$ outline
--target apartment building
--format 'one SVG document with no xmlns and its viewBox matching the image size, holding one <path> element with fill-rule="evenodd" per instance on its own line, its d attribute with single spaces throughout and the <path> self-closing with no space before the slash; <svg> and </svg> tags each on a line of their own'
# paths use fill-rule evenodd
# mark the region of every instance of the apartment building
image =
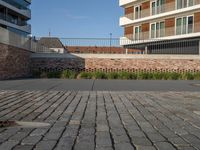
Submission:
<svg viewBox="0 0 200 150">
<path fill-rule="evenodd" d="M 200 54 L 200 0 L 120 0 L 120 6 L 124 8 L 124 16 L 120 18 L 120 26 L 124 27 L 124 37 L 121 37 L 120 44 L 126 48 L 133 48 L 137 47 L 141 48 L 145 52 L 149 54 Z"/>
<path fill-rule="evenodd" d="M 21 35 L 27 36 L 27 35 L 31 34 L 31 25 L 27 23 L 30 20 L 31 16 L 31 10 L 29 9 L 30 3 L 31 5 L 31 0 L 0 0 L 0 27 L 3 28 L 7 29 L 9 31 L 14 32 Z"/>
</svg>

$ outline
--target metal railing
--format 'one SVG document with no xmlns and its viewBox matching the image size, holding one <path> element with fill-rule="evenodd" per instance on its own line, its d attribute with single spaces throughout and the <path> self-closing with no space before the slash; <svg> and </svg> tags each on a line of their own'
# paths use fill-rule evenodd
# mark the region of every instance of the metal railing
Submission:
<svg viewBox="0 0 200 150">
<path fill-rule="evenodd" d="M 1 13 L 0 14 L 0 19 L 4 20 L 13 24 L 20 26 L 24 26 L 28 25 L 26 21 L 19 20 L 16 18 L 11 17 L 13 16 L 8 15 L 6 16 L 5 14 Z"/>
<path fill-rule="evenodd" d="M 200 31 L 200 22 L 197 22 L 197 23 L 189 25 L 184 25 L 186 26 L 182 25 L 183 26 L 170 27 L 162 29 L 157 30 L 153 30 L 146 32 L 142 32 L 138 33 L 139 35 L 140 36 L 135 36 L 135 34 L 129 34 L 125 35 L 126 38 L 130 40 L 136 41 L 143 40 L 147 40 L 165 37 L 171 36 L 182 35 L 186 34 L 188 35 L 194 33 L 199 33 Z"/>
<path fill-rule="evenodd" d="M 166 3 L 159 6 L 157 6 L 154 8 L 150 8 L 141 10 L 141 14 L 139 18 L 136 19 L 138 19 L 143 18 L 154 15 L 163 13 L 172 11 L 177 9 L 176 6 L 175 2 L 169 2 L 171 3 Z M 135 18 L 133 13 L 130 13 L 123 16 L 126 17 L 132 20 L 134 20 L 134 18 Z M 200 0 L 194 0 L 194 2 L 192 6 L 197 5 L 200 4 Z M 187 6 L 187 7 L 191 7 L 191 6 Z"/>
<path fill-rule="evenodd" d="M 200 36 L 195 38 L 188 38 L 180 39 L 182 38 L 172 40 L 171 38 L 163 37 L 153 38 L 149 38 L 149 32 L 144 32 L 139 35 L 139 41 L 131 35 L 127 35 L 127 39 L 111 38 L 60 38 L 60 40 L 68 52 L 75 53 L 93 53 L 98 54 L 96 53 L 113 54 L 142 54 L 146 53 L 151 54 L 200 54 Z M 43 45 L 39 44 L 40 38 L 33 38 L 21 36 L 15 33 L 9 31 L 3 28 L 0 28 L 0 43 L 6 44 L 26 50 L 37 53 L 56 53 L 55 51 Z M 172 30 L 175 31 L 175 28 L 165 31 L 165 34 Z"/>
<path fill-rule="evenodd" d="M 40 45 L 37 41 L 37 40 L 32 39 L 32 38 L 20 35 L 5 29 L 0 27 L 0 43 L 5 44 L 19 48 L 30 51 L 35 52 L 44 52 L 49 53 L 47 52 L 51 53 L 53 52 L 52 50 L 44 46 Z"/>
</svg>

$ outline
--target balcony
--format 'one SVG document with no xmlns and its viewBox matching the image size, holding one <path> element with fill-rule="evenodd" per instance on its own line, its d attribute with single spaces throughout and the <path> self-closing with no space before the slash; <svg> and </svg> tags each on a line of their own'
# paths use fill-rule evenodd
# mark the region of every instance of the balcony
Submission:
<svg viewBox="0 0 200 150">
<path fill-rule="evenodd" d="M 195 10 L 199 10 L 200 6 L 200 0 L 194 0 L 194 4 L 193 6 L 189 6 L 181 9 L 176 9 L 176 7 L 175 2 L 168 3 L 164 4 L 161 6 L 159 6 L 154 9 L 146 9 L 142 10 L 140 14 L 138 15 L 141 16 L 137 19 L 134 19 L 134 15 L 133 13 L 127 14 L 122 17 L 120 17 L 120 26 L 124 26 L 126 25 L 140 22 L 154 19 L 171 15 L 176 14 L 180 14 L 186 12 L 192 11 Z"/>
<path fill-rule="evenodd" d="M 120 6 L 123 6 L 136 1 L 138 0 L 120 0 L 119 3 Z"/>
<path fill-rule="evenodd" d="M 129 14 L 127 15 L 126 15 L 122 17 L 120 17 L 120 24 L 119 22 L 120 26 L 128 25 L 126 24 L 131 24 L 133 20 L 133 14 Z"/>
<path fill-rule="evenodd" d="M 153 42 L 167 40 L 178 39 L 191 38 L 196 37 L 200 37 L 200 22 L 198 22 L 193 25 L 183 26 L 174 27 L 166 28 L 161 30 L 145 32 L 141 32 L 136 38 L 133 34 L 128 34 L 123 37 L 120 38 L 120 45 L 124 45 L 122 46 L 133 44 L 139 44 Z"/>
<path fill-rule="evenodd" d="M 28 8 L 24 9 L 15 7 L 12 5 L 6 2 L 2 1 L 0 1 L 0 5 L 1 5 L 11 10 L 15 11 L 15 12 L 24 16 L 28 18 L 31 18 L 31 10 Z"/>
<path fill-rule="evenodd" d="M 9 16 L 5 16 L 4 14 L 0 13 L 0 24 L 3 24 L 10 27 L 20 30 L 27 33 L 31 33 L 31 25 L 27 24 L 27 23 L 26 21 L 22 21 L 16 20 Z"/>
</svg>

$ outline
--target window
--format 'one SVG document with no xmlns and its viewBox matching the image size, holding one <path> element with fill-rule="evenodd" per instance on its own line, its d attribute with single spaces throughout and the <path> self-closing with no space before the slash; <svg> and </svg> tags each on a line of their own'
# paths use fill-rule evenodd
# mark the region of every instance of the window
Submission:
<svg viewBox="0 0 200 150">
<path fill-rule="evenodd" d="M 187 7 L 195 5 L 194 4 L 194 0 L 176 0 L 176 5 L 177 9 L 186 8 Z"/>
<path fill-rule="evenodd" d="M 163 22 L 155 22 L 157 23 L 152 23 L 151 26 L 151 32 L 150 37 L 153 38 L 164 37 L 165 35 L 165 23 Z"/>
<path fill-rule="evenodd" d="M 141 31 L 141 26 L 136 26 L 134 32 L 134 39 L 136 40 L 140 40 L 141 38 L 140 39 Z"/>
<path fill-rule="evenodd" d="M 141 18 L 141 6 L 136 6 L 134 10 L 135 12 L 134 11 L 135 17 L 135 19 L 137 19 Z"/>
<path fill-rule="evenodd" d="M 166 10 L 164 8 L 165 0 L 155 0 L 151 2 L 151 14 L 153 15 L 161 13 L 162 13 Z"/>
<path fill-rule="evenodd" d="M 193 16 L 186 16 L 188 17 L 177 18 L 176 21 L 176 35 L 186 34 L 190 33 L 194 33 L 193 32 L 194 19 Z"/>
</svg>

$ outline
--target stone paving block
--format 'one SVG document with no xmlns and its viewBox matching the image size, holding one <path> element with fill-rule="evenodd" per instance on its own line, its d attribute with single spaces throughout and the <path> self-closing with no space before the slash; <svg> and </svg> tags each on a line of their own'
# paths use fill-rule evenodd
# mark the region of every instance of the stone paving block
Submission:
<svg viewBox="0 0 200 150">
<path fill-rule="evenodd" d="M 56 144 L 57 142 L 58 141 L 53 141 L 47 140 L 49 141 L 41 141 L 36 145 L 35 150 L 52 150 Z"/>
<path fill-rule="evenodd" d="M 178 147 L 179 146 L 189 146 L 190 144 L 181 138 L 179 137 L 176 137 L 172 138 L 167 139 L 172 143 Z"/>
<path fill-rule="evenodd" d="M 71 150 L 74 144 L 75 138 L 76 137 L 65 137 L 60 139 L 59 139 L 58 143 L 55 149 L 56 150 L 69 150 L 67 149 Z"/>
<path fill-rule="evenodd" d="M 99 147 L 111 147 L 112 145 L 111 136 L 110 138 L 110 133 L 108 132 L 97 132 L 96 135 L 96 145 L 97 149 Z"/>
<path fill-rule="evenodd" d="M 131 137 L 145 137 L 145 135 L 143 131 L 139 130 L 135 130 L 127 129 L 130 136 Z"/>
<path fill-rule="evenodd" d="M 148 138 L 151 139 L 152 142 L 157 142 L 166 141 L 166 139 L 158 133 L 147 133 Z"/>
<path fill-rule="evenodd" d="M 38 128 L 34 130 L 32 131 L 34 132 L 31 132 L 30 136 L 38 136 L 43 135 L 50 129 L 46 128 Z"/>
<path fill-rule="evenodd" d="M 75 150 L 94 150 L 95 149 L 95 145 L 93 143 L 83 142 L 78 142 L 80 143 L 76 143 L 74 149 Z"/>
<path fill-rule="evenodd" d="M 131 137 L 133 144 L 136 145 L 150 146 L 152 145 L 151 141 L 148 139 L 144 137 Z"/>
<path fill-rule="evenodd" d="M 25 138 L 21 143 L 23 145 L 34 145 L 38 143 L 42 137 L 43 136 L 29 136 Z"/>
<path fill-rule="evenodd" d="M 3 150 L 10 150 L 14 147 L 20 142 L 17 141 L 8 141 L 4 142 L 4 143 L 0 145 L 0 149 Z"/>
<path fill-rule="evenodd" d="M 136 149 L 139 150 L 155 150 L 157 149 L 153 146 L 136 146 Z"/>
<path fill-rule="evenodd" d="M 155 144 L 158 149 L 159 150 L 175 150 L 177 149 L 173 147 L 172 144 L 171 144 L 167 142 L 159 142 L 155 143 Z"/>
<path fill-rule="evenodd" d="M 98 147 L 100 148 L 96 148 L 95 150 L 115 150 L 111 147 Z"/>
<path fill-rule="evenodd" d="M 120 144 L 115 144 L 115 150 L 135 150 L 135 148 L 129 143 L 118 143 Z"/>
<path fill-rule="evenodd" d="M 32 150 L 34 146 L 32 145 L 17 145 L 17 146 L 12 149 L 14 150 Z"/>
<path fill-rule="evenodd" d="M 130 149 L 154 150 L 155 148 L 163 150 L 168 149 L 172 150 L 174 149 L 181 150 L 200 149 L 200 132 L 199 128 L 200 120 L 194 112 L 200 108 L 199 98 L 194 98 L 193 94 L 200 97 L 200 93 L 166 92 L 106 92 L 79 92 L 33 91 L 21 91 L 21 93 L 16 91 L 14 95 L 6 97 L 6 95 L 0 96 L 0 119 L 20 119 L 23 121 L 36 121 L 47 122 L 52 125 L 44 128 L 16 128 L 16 127 L 0 129 L 0 146 L 10 149 L 30 149 L 34 148 L 40 150 L 51 149 L 55 147 L 56 150 L 86 149 L 106 150 L 117 149 L 123 150 Z M 7 95 L 9 95 L 9 91 L 4 91 Z"/>
<path fill-rule="evenodd" d="M 28 133 L 23 132 L 19 132 L 13 136 L 9 138 L 9 141 L 20 141 L 28 135 Z"/>
<path fill-rule="evenodd" d="M 130 141 L 127 135 L 113 135 L 114 144 L 115 143 L 129 143 Z"/>
<path fill-rule="evenodd" d="M 196 148 L 189 146 L 178 146 L 177 149 L 180 150 L 196 150 Z"/>
</svg>

